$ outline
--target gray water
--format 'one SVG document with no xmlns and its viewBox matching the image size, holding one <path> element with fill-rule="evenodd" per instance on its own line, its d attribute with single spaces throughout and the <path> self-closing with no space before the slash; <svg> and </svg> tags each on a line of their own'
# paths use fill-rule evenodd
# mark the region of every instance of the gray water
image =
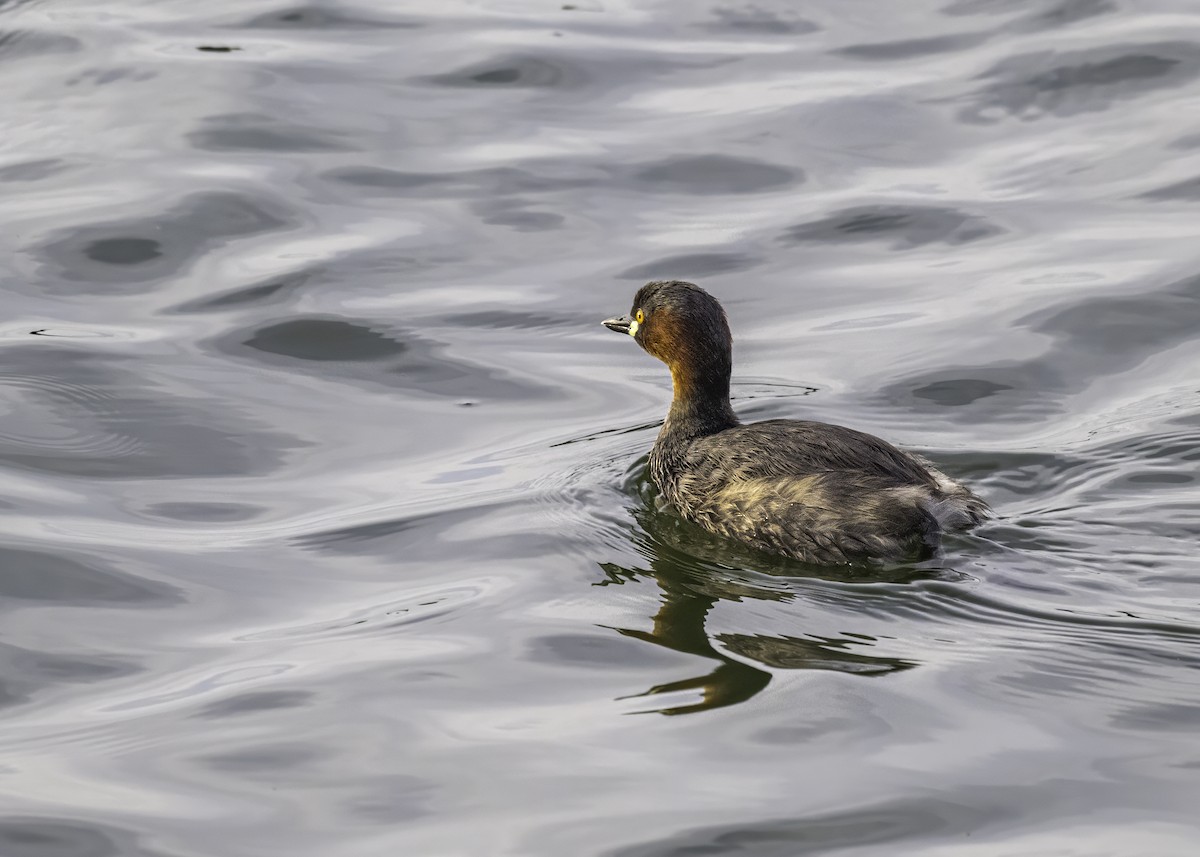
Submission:
<svg viewBox="0 0 1200 857">
<path fill-rule="evenodd" d="M 288 4 L 253 0 L 0 0 L 0 287 L 0 856 L 478 855 L 648 857 L 1189 855 L 1200 852 L 1200 255 L 1200 6 L 1191 0 L 756 0 L 750 3 L 620 0 Z M 627 310 L 637 285 L 659 277 L 696 279 L 724 301 L 735 333 L 735 406 L 745 419 L 804 417 L 855 426 L 920 451 L 988 497 L 998 517 L 930 562 L 893 569 L 813 569 L 764 563 L 657 510 L 642 467 L 671 393 L 665 368 L 597 322 Z"/>
</svg>

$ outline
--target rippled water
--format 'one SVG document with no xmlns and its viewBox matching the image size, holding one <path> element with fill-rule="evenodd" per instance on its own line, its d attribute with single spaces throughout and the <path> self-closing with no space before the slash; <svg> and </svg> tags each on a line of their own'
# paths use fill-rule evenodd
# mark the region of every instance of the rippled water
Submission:
<svg viewBox="0 0 1200 857">
<path fill-rule="evenodd" d="M 0 320 L 0 853 L 7 857 L 319 855 L 1069 855 L 1195 855 L 1200 841 L 1200 240 L 1200 7 L 1190 0 L 835 0 L 342 3 L 0 0 L 0 74 L 7 106 L 0 152 L 4 312 Z M 597 322 L 625 310 L 642 280 L 692 277 L 724 299 L 735 331 L 735 405 L 747 419 L 799 416 L 855 425 L 922 451 L 990 499 L 998 518 L 921 566 L 875 571 L 768 566 L 657 511 L 641 470 L 671 391 L 664 368 Z"/>
</svg>

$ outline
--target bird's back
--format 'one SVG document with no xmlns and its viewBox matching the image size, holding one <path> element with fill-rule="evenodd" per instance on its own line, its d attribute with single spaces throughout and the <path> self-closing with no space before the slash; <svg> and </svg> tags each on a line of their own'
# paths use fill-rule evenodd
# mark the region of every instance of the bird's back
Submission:
<svg viewBox="0 0 1200 857">
<path fill-rule="evenodd" d="M 666 498 L 685 516 L 710 530 L 766 550 L 810 562 L 841 563 L 866 558 L 899 559 L 935 548 L 942 532 L 974 526 L 988 510 L 984 501 L 919 458 L 874 436 L 843 427 L 808 421 L 774 420 L 733 427 L 681 443 L 665 432 L 651 455 L 651 474 Z"/>
</svg>

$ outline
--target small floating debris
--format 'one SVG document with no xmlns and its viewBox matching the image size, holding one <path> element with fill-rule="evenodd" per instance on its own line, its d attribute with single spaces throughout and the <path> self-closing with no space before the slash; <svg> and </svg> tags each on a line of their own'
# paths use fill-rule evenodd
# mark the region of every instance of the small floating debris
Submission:
<svg viewBox="0 0 1200 857">
<path fill-rule="evenodd" d="M 91 330 L 79 328 L 63 327 L 41 328 L 28 331 L 27 335 L 48 338 L 93 339 L 127 339 L 133 337 L 131 333 L 120 331 L 113 331 Z M 0 339 L 7 334 L 0 332 Z"/>
</svg>

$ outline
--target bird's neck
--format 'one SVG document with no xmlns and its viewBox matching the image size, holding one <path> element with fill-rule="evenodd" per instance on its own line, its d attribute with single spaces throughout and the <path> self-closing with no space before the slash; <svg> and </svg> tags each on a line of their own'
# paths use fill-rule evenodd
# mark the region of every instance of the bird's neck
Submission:
<svg viewBox="0 0 1200 857">
<path fill-rule="evenodd" d="M 668 439 L 686 441 L 716 433 L 739 424 L 729 400 L 730 380 L 728 372 L 708 374 L 702 377 L 698 373 L 690 372 L 683 366 L 671 366 L 673 385 L 673 400 L 660 436 L 660 442 Z"/>
<path fill-rule="evenodd" d="M 680 477 L 684 470 L 688 451 L 693 442 L 737 425 L 738 421 L 729 402 L 729 375 L 708 376 L 709 383 L 697 383 L 696 377 L 672 367 L 674 386 L 674 398 L 650 455 L 649 464 L 651 477 L 667 500 L 678 505 L 680 501 L 677 490 Z"/>
</svg>

